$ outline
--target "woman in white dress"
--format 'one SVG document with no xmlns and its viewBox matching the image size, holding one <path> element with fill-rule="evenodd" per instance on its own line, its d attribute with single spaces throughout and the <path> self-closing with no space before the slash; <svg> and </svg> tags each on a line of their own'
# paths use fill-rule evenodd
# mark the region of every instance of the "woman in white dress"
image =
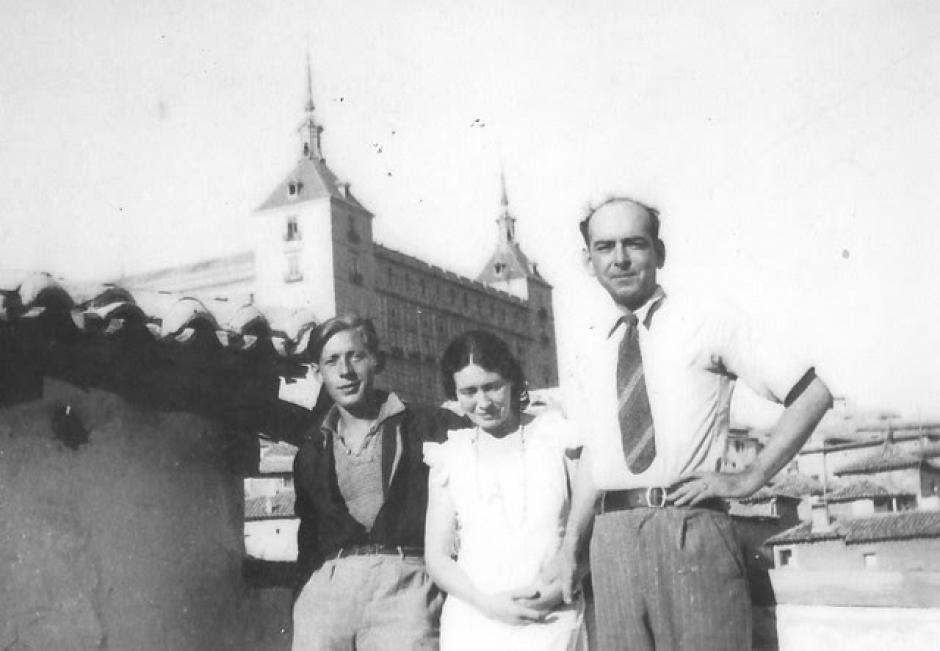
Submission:
<svg viewBox="0 0 940 651">
<path fill-rule="evenodd" d="M 475 427 L 449 432 L 446 443 L 425 443 L 425 460 L 431 468 L 425 542 L 426 563 L 430 576 L 448 595 L 441 614 L 441 651 L 470 650 L 562 650 L 584 648 L 583 601 L 564 605 L 558 583 L 545 581 L 543 567 L 552 559 L 562 539 L 570 498 L 569 465 L 579 449 L 571 426 L 554 411 L 536 417 L 523 413 L 527 400 L 522 369 L 502 339 L 484 331 L 470 331 L 453 340 L 441 358 L 445 393 L 452 399 L 456 399 Z"/>
</svg>

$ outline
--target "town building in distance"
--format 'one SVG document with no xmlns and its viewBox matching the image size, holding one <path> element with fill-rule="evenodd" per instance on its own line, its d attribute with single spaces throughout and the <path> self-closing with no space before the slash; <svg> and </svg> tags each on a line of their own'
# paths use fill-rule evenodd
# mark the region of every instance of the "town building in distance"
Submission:
<svg viewBox="0 0 940 651">
<path fill-rule="evenodd" d="M 557 387 L 558 371 L 551 287 L 520 248 L 503 178 L 501 202 L 497 219 L 498 242 L 476 279 L 463 277 L 376 242 L 373 236 L 373 215 L 352 193 L 349 183 L 341 182 L 326 164 L 321 144 L 322 127 L 316 120 L 308 67 L 308 93 L 304 119 L 299 128 L 301 156 L 293 168 L 248 219 L 254 249 L 215 259 L 121 278 L 115 283 L 137 294 L 150 291 L 198 298 L 211 312 L 253 304 L 276 329 L 282 328 L 288 339 L 297 340 L 304 328 L 341 312 L 356 311 L 374 319 L 388 362 L 379 382 L 395 389 L 405 400 L 439 404 L 443 399 L 437 360 L 447 343 L 461 332 L 477 328 L 490 330 L 506 340 L 523 364 L 530 388 Z"/>
</svg>

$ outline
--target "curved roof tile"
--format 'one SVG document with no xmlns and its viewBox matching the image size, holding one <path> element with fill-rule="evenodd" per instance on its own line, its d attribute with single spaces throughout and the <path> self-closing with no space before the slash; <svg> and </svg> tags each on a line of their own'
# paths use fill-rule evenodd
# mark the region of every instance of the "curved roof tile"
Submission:
<svg viewBox="0 0 940 651">
<path fill-rule="evenodd" d="M 59 307 L 69 309 L 73 307 L 74 301 L 66 290 L 50 275 L 46 273 L 37 273 L 31 275 L 24 280 L 18 290 L 19 295 L 23 305 L 30 307 Z"/>
<path fill-rule="evenodd" d="M 136 324 L 135 332 L 150 338 L 154 343 L 187 344 L 202 341 L 223 351 L 263 354 L 267 351 L 272 358 L 294 358 L 305 362 L 311 330 L 319 323 L 314 314 L 306 309 L 291 310 L 272 308 L 271 314 L 255 305 L 232 306 L 220 303 L 211 307 L 194 298 L 165 292 L 143 291 L 134 293 L 120 286 L 105 284 L 90 287 L 69 284 L 46 273 L 25 274 L 17 288 L 0 290 L 0 324 L 15 327 L 17 323 L 38 319 L 52 319 L 57 334 L 113 336 L 126 331 L 129 324 Z M 274 327 L 273 314 L 282 330 Z"/>
</svg>

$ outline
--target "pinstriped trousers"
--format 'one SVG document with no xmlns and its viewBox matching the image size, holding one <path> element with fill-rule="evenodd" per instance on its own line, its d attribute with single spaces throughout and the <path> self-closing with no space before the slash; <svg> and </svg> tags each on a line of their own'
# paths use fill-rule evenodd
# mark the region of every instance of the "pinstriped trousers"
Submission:
<svg viewBox="0 0 940 651">
<path fill-rule="evenodd" d="M 590 556 L 596 613 L 598 648 L 602 651 L 692 650 L 699 651 L 731 651 L 751 648 L 751 613 L 744 561 L 730 518 L 726 514 L 702 508 L 668 508 L 642 508 L 604 513 L 597 516 L 591 541 Z"/>
</svg>

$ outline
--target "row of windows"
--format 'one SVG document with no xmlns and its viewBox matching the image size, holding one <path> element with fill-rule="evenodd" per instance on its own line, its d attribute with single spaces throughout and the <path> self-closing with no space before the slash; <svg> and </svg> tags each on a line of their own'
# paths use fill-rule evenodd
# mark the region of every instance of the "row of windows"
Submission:
<svg viewBox="0 0 940 651">
<path fill-rule="evenodd" d="M 403 295 L 416 298 L 424 302 L 440 305 L 448 305 L 461 312 L 477 314 L 502 325 L 507 324 L 510 319 L 520 321 L 525 319 L 526 311 L 525 307 L 509 307 L 499 304 L 498 299 L 487 297 L 465 289 L 443 280 L 429 279 L 419 274 L 415 274 L 396 268 L 392 265 L 384 265 L 377 277 L 377 285 Z M 547 319 L 547 311 L 542 307 L 543 319 Z"/>
<path fill-rule="evenodd" d="M 443 401 L 443 391 L 441 384 L 440 377 L 436 368 L 431 368 L 409 361 L 403 361 L 393 356 L 389 361 L 382 377 L 385 386 L 392 389 L 404 399 L 427 404 L 435 404 Z"/>
<path fill-rule="evenodd" d="M 438 354 L 447 343 L 461 333 L 473 327 L 488 327 L 485 321 L 479 325 L 479 319 L 470 320 L 403 303 L 396 299 L 380 295 L 376 306 L 378 315 L 377 324 L 395 345 L 408 352 L 414 351 L 423 355 Z M 518 355 L 524 356 L 526 349 L 523 337 L 510 335 L 504 332 L 500 335 L 508 341 Z M 539 339 L 542 346 L 549 346 L 552 340 L 544 332 Z"/>
</svg>

